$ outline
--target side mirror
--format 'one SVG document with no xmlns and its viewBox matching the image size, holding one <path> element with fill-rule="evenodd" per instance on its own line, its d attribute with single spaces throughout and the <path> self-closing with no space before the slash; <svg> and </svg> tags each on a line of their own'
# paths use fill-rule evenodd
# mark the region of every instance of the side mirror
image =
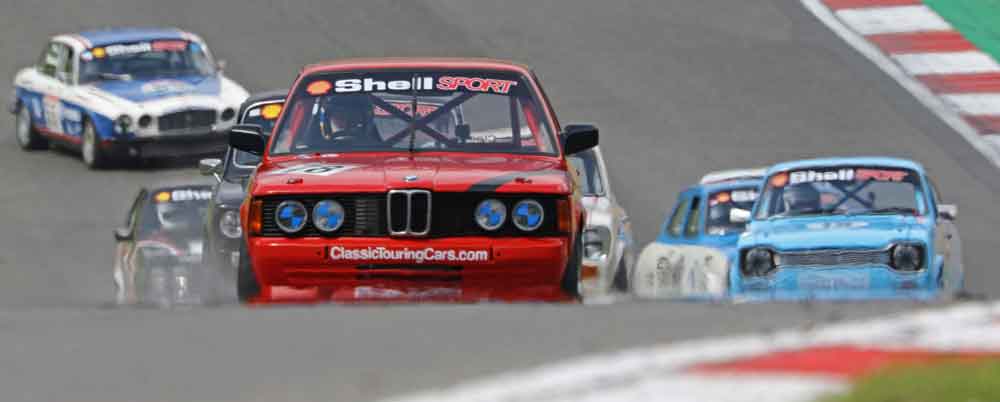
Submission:
<svg viewBox="0 0 1000 402">
<path fill-rule="evenodd" d="M 598 145 L 599 139 L 599 132 L 597 128 L 591 125 L 579 124 L 574 124 L 565 126 L 562 136 L 563 148 L 565 154 L 570 155 L 578 153 L 592 148 Z"/>
<path fill-rule="evenodd" d="M 208 176 L 218 173 L 218 170 L 222 163 L 221 159 L 215 158 L 207 158 L 199 160 L 199 170 L 201 175 Z"/>
<path fill-rule="evenodd" d="M 262 132 L 262 128 L 258 125 L 246 124 L 234 125 L 230 130 L 228 137 L 230 146 L 239 150 L 258 156 L 262 156 L 265 150 L 268 139 Z"/>
<path fill-rule="evenodd" d="M 227 62 L 225 59 L 221 59 L 216 61 L 216 65 L 217 69 L 219 72 L 223 72 L 226 68 L 227 64 Z"/>
<path fill-rule="evenodd" d="M 128 228 L 118 228 L 114 230 L 114 238 L 118 241 L 128 241 L 133 240 L 133 235 L 132 231 Z"/>
<path fill-rule="evenodd" d="M 748 210 L 737 208 L 730 209 L 729 218 L 730 222 L 735 223 L 748 223 L 751 219 L 751 212 Z"/>
<path fill-rule="evenodd" d="M 953 204 L 942 204 L 938 206 L 938 214 L 942 219 L 949 220 L 953 221 L 957 219 L 957 206 Z"/>
</svg>

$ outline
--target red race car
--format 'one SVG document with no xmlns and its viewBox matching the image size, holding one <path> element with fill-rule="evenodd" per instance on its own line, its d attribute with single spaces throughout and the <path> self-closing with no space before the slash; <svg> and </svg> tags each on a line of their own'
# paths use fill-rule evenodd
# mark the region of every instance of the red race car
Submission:
<svg viewBox="0 0 1000 402">
<path fill-rule="evenodd" d="M 414 58 L 349 60 L 306 66 L 295 81 L 273 134 L 269 136 L 256 126 L 239 124 L 230 131 L 231 146 L 263 157 L 251 181 L 241 211 L 246 243 L 238 271 L 238 293 L 243 301 L 322 300 L 550 301 L 577 299 L 584 214 L 575 178 L 571 175 L 565 156 L 593 148 L 598 142 L 598 129 L 587 124 L 561 127 L 534 74 L 526 66 L 495 60 Z"/>
</svg>

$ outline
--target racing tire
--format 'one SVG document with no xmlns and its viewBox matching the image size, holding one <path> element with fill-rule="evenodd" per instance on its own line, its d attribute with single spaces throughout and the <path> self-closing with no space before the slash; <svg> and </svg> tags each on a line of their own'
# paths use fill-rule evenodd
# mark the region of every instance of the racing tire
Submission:
<svg viewBox="0 0 1000 402">
<path fill-rule="evenodd" d="M 625 262 L 624 255 L 618 265 L 612 284 L 612 289 L 619 292 L 625 293 L 629 292 L 629 284 L 628 273 Z"/>
<path fill-rule="evenodd" d="M 110 165 L 110 158 L 104 151 L 100 149 L 98 142 L 96 130 L 92 123 L 88 120 L 84 121 L 81 145 L 81 158 L 84 163 L 89 169 L 94 170 L 105 168 Z"/>
<path fill-rule="evenodd" d="M 249 260 L 249 256 L 246 251 L 246 244 L 241 247 L 239 265 L 237 271 L 237 292 L 238 300 L 242 303 L 247 303 L 260 295 L 260 286 Z"/>
<path fill-rule="evenodd" d="M 571 251 L 570 258 L 564 271 L 560 286 L 564 293 L 576 300 L 581 300 L 582 297 L 580 289 L 580 269 L 583 257 L 582 250 L 582 233 L 577 235 L 576 240 Z"/>
<path fill-rule="evenodd" d="M 26 151 L 47 149 L 49 144 L 48 140 L 40 135 L 34 128 L 31 122 L 31 114 L 28 107 L 23 105 L 18 108 L 18 112 L 15 118 L 15 135 L 17 142 L 21 149 Z"/>
</svg>

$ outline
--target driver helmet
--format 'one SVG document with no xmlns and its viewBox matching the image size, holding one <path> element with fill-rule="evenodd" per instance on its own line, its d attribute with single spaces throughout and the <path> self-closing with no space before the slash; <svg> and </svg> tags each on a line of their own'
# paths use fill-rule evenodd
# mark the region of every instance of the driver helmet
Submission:
<svg viewBox="0 0 1000 402">
<path fill-rule="evenodd" d="M 368 95 L 334 95 L 327 97 L 323 106 L 329 125 L 328 133 L 334 133 L 346 130 L 357 130 L 361 131 L 373 121 L 374 116 L 373 109 L 373 105 Z"/>
<path fill-rule="evenodd" d="M 785 189 L 782 196 L 787 211 L 796 211 L 815 210 L 820 208 L 821 195 L 819 191 L 814 188 L 812 184 L 808 183 L 802 183 L 789 186 Z"/>
<path fill-rule="evenodd" d="M 185 229 L 192 225 L 192 221 L 189 217 L 189 214 L 182 205 L 175 203 L 165 202 L 156 204 L 156 213 L 157 219 L 161 228 L 168 231 L 173 231 Z"/>
</svg>

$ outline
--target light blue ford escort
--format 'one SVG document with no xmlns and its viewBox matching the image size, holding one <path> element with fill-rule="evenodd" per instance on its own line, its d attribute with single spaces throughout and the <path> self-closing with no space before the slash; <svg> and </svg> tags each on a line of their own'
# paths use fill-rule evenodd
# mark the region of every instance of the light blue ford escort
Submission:
<svg viewBox="0 0 1000 402">
<path fill-rule="evenodd" d="M 778 164 L 768 169 L 761 194 L 752 211 L 733 211 L 733 220 L 749 220 L 748 230 L 738 240 L 738 263 L 730 265 L 730 289 L 733 296 L 746 299 L 844 299 L 909 297 L 924 298 L 957 293 L 963 288 L 963 271 L 959 238 L 954 221 L 957 211 L 955 206 L 940 204 L 937 191 L 921 165 L 909 160 L 878 157 L 855 157 L 805 160 Z"/>
</svg>

